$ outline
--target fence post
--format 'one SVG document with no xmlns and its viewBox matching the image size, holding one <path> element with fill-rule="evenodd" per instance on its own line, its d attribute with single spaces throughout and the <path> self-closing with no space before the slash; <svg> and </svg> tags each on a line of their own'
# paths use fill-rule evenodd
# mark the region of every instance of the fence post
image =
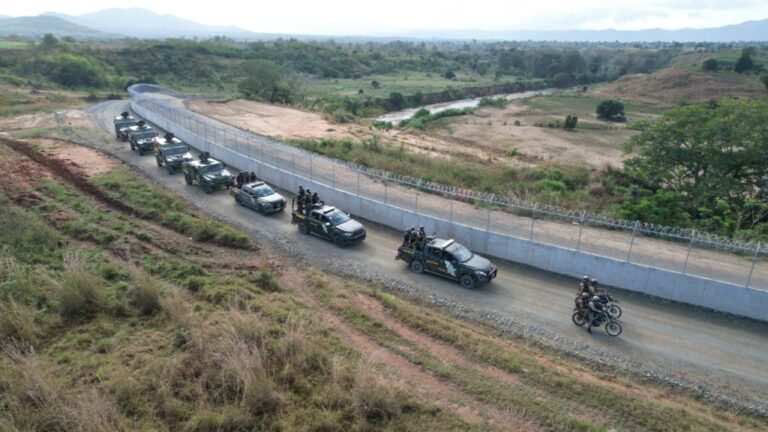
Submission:
<svg viewBox="0 0 768 432">
<path fill-rule="evenodd" d="M 576 251 L 579 252 L 580 250 L 580 246 L 582 237 L 583 227 L 585 220 L 586 211 L 582 211 L 582 212 L 579 223 L 579 232 Z"/>
<path fill-rule="evenodd" d="M 490 230 L 491 209 L 490 205 L 487 208 L 486 227 L 486 232 L 489 232 Z"/>
<path fill-rule="evenodd" d="M 687 267 L 690 255 L 694 241 L 695 237 L 695 230 L 691 230 L 691 236 L 689 246 L 687 252 L 686 258 L 684 263 L 683 274 L 687 274 Z"/>
<path fill-rule="evenodd" d="M 630 241 L 629 248 L 626 260 L 626 262 L 629 262 L 630 260 L 632 250 L 634 241 L 636 236 L 636 232 L 639 224 L 639 219 L 634 225 L 632 232 L 632 236 Z"/>
<path fill-rule="evenodd" d="M 310 164 L 310 180 L 313 181 L 313 154 L 311 153 L 309 154 Z"/>
<path fill-rule="evenodd" d="M 336 163 L 334 162 L 332 162 L 332 186 L 335 190 L 335 169 Z"/>
<path fill-rule="evenodd" d="M 538 207 L 538 203 L 534 203 L 534 205 L 532 209 L 531 226 L 529 241 L 533 241 L 534 235 L 534 225 L 537 207 Z"/>
<path fill-rule="evenodd" d="M 357 193 L 358 199 L 360 196 L 360 173 L 361 172 L 357 171 Z"/>
<path fill-rule="evenodd" d="M 388 189 L 386 181 L 384 183 L 384 205 L 387 206 L 388 193 Z"/>
<path fill-rule="evenodd" d="M 449 197 L 450 205 L 449 218 L 449 222 L 453 223 L 452 222 L 453 216 L 453 195 L 452 193 Z"/>
<path fill-rule="evenodd" d="M 295 151 L 293 151 L 291 152 L 292 156 L 292 172 L 295 176 L 296 171 L 295 166 Z"/>
<path fill-rule="evenodd" d="M 418 206 L 419 198 L 419 194 L 417 193 L 415 197 L 415 208 L 414 213 L 418 213 Z"/>
<path fill-rule="evenodd" d="M 261 162 L 263 166 L 264 163 L 264 143 L 262 142 L 260 144 Z"/>
<path fill-rule="evenodd" d="M 747 287 L 748 288 L 751 282 L 752 277 L 756 262 L 759 256 L 759 255 L 761 244 L 762 243 L 758 242 L 753 259 L 753 261 L 751 267 L 745 287 Z"/>
</svg>

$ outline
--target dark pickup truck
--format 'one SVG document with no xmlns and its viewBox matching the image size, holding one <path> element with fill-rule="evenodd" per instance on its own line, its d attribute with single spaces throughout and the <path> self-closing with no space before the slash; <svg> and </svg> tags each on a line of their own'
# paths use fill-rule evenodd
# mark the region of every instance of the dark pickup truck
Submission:
<svg viewBox="0 0 768 432">
<path fill-rule="evenodd" d="M 285 198 L 274 190 L 264 182 L 258 181 L 245 184 L 240 188 L 234 188 L 230 189 L 230 194 L 234 197 L 236 202 L 239 204 L 257 211 L 264 215 L 280 212 L 284 210 L 286 203 Z"/>
<path fill-rule="evenodd" d="M 497 276 L 497 268 L 487 259 L 475 254 L 465 247 L 455 242 L 451 239 L 445 239 L 435 238 L 428 242 L 420 249 L 417 244 L 399 247 L 395 260 L 399 259 L 409 264 L 411 270 L 416 273 L 429 272 L 459 282 L 463 288 L 472 289 L 480 283 L 488 283 Z"/>
<path fill-rule="evenodd" d="M 139 121 L 136 126 L 129 127 L 126 132 L 130 145 L 131 151 L 138 151 L 139 155 L 142 155 L 146 152 L 152 151 L 156 137 L 158 136 L 158 133 L 143 121 Z"/>
<path fill-rule="evenodd" d="M 292 223 L 297 224 L 299 231 L 304 234 L 312 234 L 325 239 L 333 241 L 336 246 L 343 247 L 356 242 L 364 240 L 366 236 L 366 231 L 363 225 L 359 222 L 351 218 L 348 214 L 341 211 L 332 206 L 328 206 L 321 202 L 313 205 L 309 211 L 299 211 L 296 207 L 295 198 L 292 202 Z"/>
<path fill-rule="evenodd" d="M 186 144 L 171 133 L 166 133 L 162 138 L 158 136 L 154 141 L 154 153 L 158 167 L 165 167 L 168 173 L 172 175 L 176 169 L 181 169 L 182 165 L 193 160 L 189 149 Z"/>
</svg>

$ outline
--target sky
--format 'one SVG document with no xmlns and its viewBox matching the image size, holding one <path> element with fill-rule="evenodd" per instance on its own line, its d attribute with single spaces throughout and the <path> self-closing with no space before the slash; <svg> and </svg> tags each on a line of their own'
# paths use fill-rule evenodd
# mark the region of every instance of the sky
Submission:
<svg viewBox="0 0 768 432">
<path fill-rule="evenodd" d="M 497 0 L 387 0 L 376 2 L 361 0 L 221 0 L 211 2 L 144 0 L 119 1 L 111 0 L 5 0 L 0 6 L 0 15 L 23 16 L 53 11 L 73 15 L 80 15 L 108 8 L 139 7 L 159 13 L 166 13 L 210 25 L 232 25 L 256 32 L 337 35 L 399 35 L 421 30 L 544 30 L 607 29 L 636 30 L 650 28 L 678 29 L 715 27 L 768 18 L 768 0 L 612 0 L 539 0 L 535 1 Z"/>
</svg>

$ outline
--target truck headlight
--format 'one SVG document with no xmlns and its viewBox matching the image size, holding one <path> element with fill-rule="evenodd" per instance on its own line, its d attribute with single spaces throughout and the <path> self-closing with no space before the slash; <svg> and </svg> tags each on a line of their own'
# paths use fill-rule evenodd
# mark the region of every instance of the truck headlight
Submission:
<svg viewBox="0 0 768 432">
<path fill-rule="evenodd" d="M 477 271 L 476 270 L 475 275 L 478 280 L 483 280 L 487 279 L 488 275 L 485 272 L 481 271 Z"/>
</svg>

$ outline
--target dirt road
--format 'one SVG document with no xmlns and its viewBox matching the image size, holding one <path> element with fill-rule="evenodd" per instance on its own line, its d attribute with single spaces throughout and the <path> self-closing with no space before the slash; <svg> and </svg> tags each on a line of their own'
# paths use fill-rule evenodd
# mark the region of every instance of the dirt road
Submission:
<svg viewBox="0 0 768 432">
<path fill-rule="evenodd" d="M 273 244 L 328 266 L 331 271 L 367 275 L 372 279 L 389 280 L 415 287 L 448 303 L 459 303 L 476 316 L 491 314 L 501 315 L 522 328 L 525 334 L 561 349 L 589 354 L 603 361 L 618 363 L 628 368 L 637 363 L 650 368 L 658 367 L 676 376 L 696 381 L 724 392 L 768 404 L 768 325 L 747 320 L 729 318 L 684 306 L 662 303 L 625 292 L 616 292 L 626 313 L 622 318 L 624 333 L 618 338 L 612 338 L 601 332 L 591 335 L 571 323 L 570 318 L 576 281 L 507 262 L 498 262 L 500 276 L 490 285 L 468 292 L 456 284 L 436 277 L 411 274 L 403 263 L 392 259 L 399 242 L 399 233 L 369 223 L 367 241 L 354 247 L 339 249 L 324 241 L 299 234 L 286 213 L 265 217 L 239 206 L 224 191 L 207 196 L 200 188 L 186 186 L 181 175 L 169 176 L 155 165 L 154 157 L 140 157 L 124 143 L 102 139 L 111 128 L 111 116 L 125 107 L 125 102 L 106 102 L 88 108 L 104 130 L 80 130 L 71 138 L 82 140 L 131 164 L 155 181 L 195 203 L 219 218 L 245 228 L 267 244 Z"/>
</svg>

